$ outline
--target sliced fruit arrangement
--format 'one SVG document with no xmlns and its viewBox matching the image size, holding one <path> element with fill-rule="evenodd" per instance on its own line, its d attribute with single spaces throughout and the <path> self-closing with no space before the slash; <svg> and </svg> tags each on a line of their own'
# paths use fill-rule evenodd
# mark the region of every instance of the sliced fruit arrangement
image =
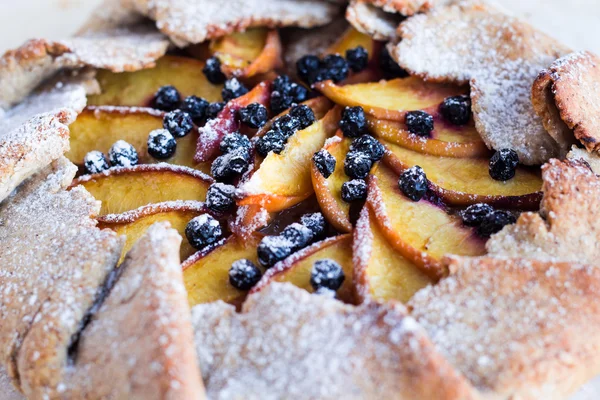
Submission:
<svg viewBox="0 0 600 400">
<path fill-rule="evenodd" d="M 82 176 L 74 181 L 72 186 L 81 185 L 97 199 L 103 203 L 99 215 L 117 214 L 136 209 L 145 205 L 169 201 L 182 200 L 189 200 L 204 201 L 209 185 L 214 181 L 211 177 L 199 171 L 184 167 L 165 164 L 157 164 L 155 165 L 139 165 L 127 168 L 114 168 L 102 173 Z"/>
<path fill-rule="evenodd" d="M 390 244 L 378 224 L 376 215 L 370 206 L 366 206 L 362 210 L 353 235 L 354 276 L 357 294 L 360 302 L 371 300 L 382 301 L 395 300 L 406 303 L 419 289 L 436 282 L 420 268 L 404 257 Z"/>
<path fill-rule="evenodd" d="M 324 96 L 320 96 L 315 98 L 307 100 L 299 104 L 309 107 L 313 112 L 315 119 L 322 119 L 326 114 L 333 106 L 333 103 Z M 273 124 L 281 118 L 289 114 L 292 108 L 288 108 L 265 123 L 265 125 L 258 130 L 256 134 L 257 137 L 264 136 L 267 132 L 273 128 Z"/>
<path fill-rule="evenodd" d="M 101 93 L 97 95 L 88 96 L 88 105 L 95 105 L 148 106 L 152 106 L 153 97 L 159 88 L 168 85 L 175 87 L 185 96 L 194 95 L 206 99 L 211 102 L 220 100 L 222 85 L 211 84 L 203 72 L 204 62 L 190 58 L 167 55 L 156 61 L 156 67 L 133 72 L 115 73 L 105 70 L 98 71 L 97 79 L 100 85 Z"/>
<path fill-rule="evenodd" d="M 367 53 L 367 61 L 375 57 L 374 50 L 376 43 L 371 37 L 358 31 L 354 28 L 350 26 L 346 31 L 326 52 L 330 54 L 338 54 L 345 55 L 348 61 L 348 57 L 352 60 L 356 59 L 356 55 L 352 52 L 357 52 L 360 57 L 363 53 L 362 50 L 357 51 L 356 49 L 360 47 Z"/>
</svg>

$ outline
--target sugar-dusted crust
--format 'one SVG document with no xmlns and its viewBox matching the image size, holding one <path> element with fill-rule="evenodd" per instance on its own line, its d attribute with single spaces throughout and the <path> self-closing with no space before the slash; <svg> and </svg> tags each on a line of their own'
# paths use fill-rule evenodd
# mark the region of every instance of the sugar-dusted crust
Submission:
<svg viewBox="0 0 600 400">
<path fill-rule="evenodd" d="M 411 16 L 417 13 L 426 11 L 434 6 L 442 5 L 439 3 L 445 3 L 449 0 L 359 0 L 365 3 L 370 4 L 381 9 L 386 12 L 391 13 L 399 13 L 406 16 Z"/>
<path fill-rule="evenodd" d="M 533 86 L 532 93 L 532 100 L 536 111 L 542 119 L 547 130 L 554 137 L 572 141 L 576 138 L 591 152 L 599 152 L 600 145 L 600 57 L 590 52 L 579 52 L 571 54 L 556 61 L 539 75 Z"/>
<path fill-rule="evenodd" d="M 541 260 L 568 261 L 592 265 L 600 265 L 600 193 L 600 177 L 596 176 L 587 163 L 579 161 L 559 161 L 553 159 L 543 167 L 543 188 L 544 195 L 541 205 L 540 213 L 522 213 L 516 224 L 508 226 L 489 240 L 486 247 L 491 256 L 529 258 Z"/>
<path fill-rule="evenodd" d="M 68 378 L 67 392 L 70 399 L 196 399 L 203 398 L 203 389 L 195 357 L 187 296 L 182 280 L 179 256 L 180 235 L 165 223 L 157 223 L 151 227 L 130 251 L 119 269 L 120 275 L 105 301 L 95 314 L 81 336 L 74 363 Z"/>
<path fill-rule="evenodd" d="M 547 133 L 531 102 L 531 86 L 540 71 L 568 51 L 554 40 L 516 18 L 510 17 L 477 0 L 467 0 L 451 6 L 435 8 L 430 13 L 415 16 L 402 23 L 399 30 L 402 41 L 390 47 L 390 52 L 403 68 L 426 79 L 445 82 L 470 83 L 474 116 L 477 129 L 488 146 L 495 149 L 511 148 L 518 152 L 521 162 L 528 164 L 540 164 L 552 157 L 566 153 L 572 142 L 558 142 Z"/>
<path fill-rule="evenodd" d="M 346 20 L 356 29 L 361 32 L 371 36 L 376 40 L 387 41 L 397 38 L 396 30 L 399 24 L 404 18 L 395 12 L 388 12 L 384 9 L 378 7 L 370 2 L 361 0 L 352 0 L 346 10 Z"/>
<path fill-rule="evenodd" d="M 289 284 L 273 283 L 247 299 L 240 314 L 232 306 L 219 302 L 194 307 L 192 313 L 198 358 L 209 397 L 222 398 L 310 398 L 330 399 L 345 398 L 471 399 L 476 397 L 471 387 L 436 351 L 420 326 L 406 314 L 405 308 L 399 304 L 383 304 L 369 303 L 358 307 L 348 306 L 326 296 L 312 295 Z"/>
<path fill-rule="evenodd" d="M 483 399 L 563 399 L 600 371 L 600 269 L 573 263 L 547 263 L 531 260 L 480 258 L 453 258 L 447 262 L 452 275 L 435 286 L 426 288 L 417 293 L 409 303 L 414 317 L 425 329 L 439 351 L 481 391 Z"/>
<path fill-rule="evenodd" d="M 83 317 L 92 304 L 100 287 L 119 259 L 122 242 L 113 231 L 100 231 L 92 217 L 99 211 L 99 204 L 83 189 L 63 190 L 70 184 L 77 168 L 63 157 L 49 167 L 31 178 L 0 206 L 0 266 L 0 285 L 2 292 L 0 299 L 0 360 L 17 386 L 28 396 L 39 398 L 60 389 L 67 364 L 67 348 Z"/>
<path fill-rule="evenodd" d="M 191 44 L 201 43 L 203 41 L 255 26 L 277 27 L 292 26 L 307 28 L 323 25 L 331 22 L 340 9 L 338 5 L 318 0 L 229 0 L 225 2 L 210 0 L 132 0 L 136 9 L 141 13 L 154 20 L 159 30 L 168 36 L 176 44 L 181 47 Z"/>
</svg>

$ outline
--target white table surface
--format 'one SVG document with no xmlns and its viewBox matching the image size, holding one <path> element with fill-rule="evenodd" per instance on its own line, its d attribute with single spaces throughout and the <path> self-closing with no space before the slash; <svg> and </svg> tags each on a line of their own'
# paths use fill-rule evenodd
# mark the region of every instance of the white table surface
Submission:
<svg viewBox="0 0 600 400">
<path fill-rule="evenodd" d="M 85 21 L 88 14 L 103 0 L 0 0 L 0 53 L 12 48 L 17 47 L 27 39 L 39 37 L 53 39 L 59 39 L 70 35 Z M 523 18 L 542 30 L 576 50 L 592 50 L 600 54 L 600 0 L 495 0 L 508 12 Z M 571 400 L 595 400 L 600 398 L 600 376 L 579 391 Z M 0 400 L 12 400 L 21 398 L 7 386 L 7 381 L 0 370 Z"/>
</svg>

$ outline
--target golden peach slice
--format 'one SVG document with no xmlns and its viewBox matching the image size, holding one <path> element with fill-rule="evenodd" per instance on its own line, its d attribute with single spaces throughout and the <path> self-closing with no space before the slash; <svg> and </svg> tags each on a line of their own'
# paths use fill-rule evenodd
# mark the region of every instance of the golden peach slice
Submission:
<svg viewBox="0 0 600 400">
<path fill-rule="evenodd" d="M 177 150 L 173 157 L 165 160 L 158 160 L 149 155 L 147 149 L 147 143 L 148 135 L 152 130 L 162 128 L 163 113 L 157 110 L 146 108 L 142 108 L 103 106 L 90 106 L 85 109 L 70 127 L 70 150 L 66 155 L 74 164 L 82 165 L 84 156 L 91 150 L 97 150 L 106 154 L 112 145 L 119 140 L 124 140 L 134 146 L 138 154 L 140 164 L 150 164 L 164 162 L 177 165 L 181 165 L 200 170 L 206 173 L 210 173 L 210 163 L 205 163 L 198 164 L 193 160 L 196 149 L 196 144 L 199 134 L 195 128 L 185 137 L 177 138 Z"/>
<path fill-rule="evenodd" d="M 233 235 L 221 241 L 216 245 L 204 250 L 200 251 L 193 255 L 182 264 L 184 283 L 188 293 L 188 300 L 191 307 L 200 304 L 221 300 L 232 304 L 239 305 L 243 302 L 247 293 L 232 286 L 229 281 L 229 271 L 233 262 L 242 259 L 249 259 L 258 266 L 257 253 L 257 247 L 261 237 L 256 235 L 247 240 L 243 240 Z"/>
<path fill-rule="evenodd" d="M 101 90 L 101 94 L 88 96 L 88 105 L 149 106 L 157 90 L 163 85 L 173 85 L 183 96 L 196 95 L 212 102 L 221 100 L 221 93 L 222 85 L 213 85 L 206 78 L 202 71 L 204 62 L 190 58 L 174 56 L 164 56 L 157 61 L 155 67 L 133 72 L 114 73 L 106 70 L 98 71 L 97 77 Z"/>
<path fill-rule="evenodd" d="M 420 289 L 434 282 L 424 271 L 405 258 L 390 245 L 377 223 L 375 215 L 370 206 L 365 206 L 362 210 L 359 219 L 353 232 L 354 278 L 358 296 L 361 302 L 372 300 L 384 302 L 384 301 L 395 300 L 405 303 Z"/>
<path fill-rule="evenodd" d="M 73 182 L 72 186 L 82 185 L 91 195 L 103 203 L 99 215 L 114 214 L 120 214 L 149 204 L 179 200 L 189 200 L 204 201 L 208 188 L 213 181 L 211 177 L 199 171 L 185 167 L 166 164 L 157 164 L 153 165 L 139 165 L 128 168 L 113 168 L 102 173 L 82 176 Z"/>
<path fill-rule="evenodd" d="M 444 122 L 437 113 L 434 114 L 435 122 L 435 128 L 432 132 L 430 137 L 422 137 L 412 134 L 407 130 L 404 122 L 382 120 L 369 116 L 367 118 L 367 122 L 370 132 L 377 137 L 411 150 L 430 155 L 447 157 L 464 158 L 489 157 L 491 155 L 489 150 L 476 130 L 473 122 L 465 126 L 455 126 Z"/>
<path fill-rule="evenodd" d="M 335 105 L 324 96 L 320 96 L 306 101 L 300 104 L 308 105 L 313 111 L 316 119 L 320 119 L 324 117 L 327 112 Z M 271 119 L 262 127 L 257 131 L 256 136 L 261 136 L 265 134 L 269 130 L 270 130 L 274 122 L 279 118 L 289 113 L 290 109 L 287 109 Z"/>
<path fill-rule="evenodd" d="M 382 164 L 369 179 L 368 203 L 374 212 L 379 227 L 390 244 L 403 256 L 408 260 L 423 269 L 425 273 L 433 279 L 439 279 L 447 273 L 441 262 L 442 257 L 449 254 L 467 256 L 476 256 L 485 254 L 485 242 L 477 236 L 473 229 L 464 226 L 460 218 L 449 214 L 438 206 L 424 199 L 417 202 L 411 200 L 402 193 L 398 186 L 398 175 Z"/>
<path fill-rule="evenodd" d="M 209 48 L 212 54 L 220 60 L 222 70 L 227 76 L 250 77 L 268 72 L 281 67 L 282 65 L 281 53 L 282 51 L 280 38 L 277 30 L 268 30 L 265 28 L 252 28 L 242 32 L 237 32 L 215 40 L 211 42 Z"/>
<path fill-rule="evenodd" d="M 169 222 L 172 228 L 177 230 L 183 239 L 180 250 L 180 257 L 183 261 L 196 252 L 196 251 L 188 242 L 185 235 L 185 229 L 189 221 L 197 216 L 209 212 L 204 203 L 193 201 L 176 201 L 172 202 L 159 203 L 143 206 L 137 209 L 120 214 L 111 214 L 98 217 L 98 226 L 102 229 L 106 228 L 111 229 L 119 235 L 125 235 L 126 239 L 120 262 L 122 261 L 127 253 L 150 226 L 157 222 Z"/>
<path fill-rule="evenodd" d="M 259 205 L 247 205 L 238 207 L 237 209 L 235 218 L 231 219 L 229 225 L 231 232 L 243 240 L 248 240 L 255 232 L 269 224 L 272 218 L 271 214 Z"/>
<path fill-rule="evenodd" d="M 327 178 L 324 177 L 313 163 L 311 163 L 311 176 L 314 190 L 320 207 L 324 215 L 337 231 L 348 232 L 352 231 L 352 225 L 349 217 L 350 209 L 350 205 L 342 200 L 341 193 L 342 185 L 349 180 L 344 171 L 344 163 L 345 157 L 353 140 L 344 137 L 339 130 L 335 137 L 328 140 L 323 148 L 329 152 L 336 160 L 336 166 L 334 172 Z"/>
<path fill-rule="evenodd" d="M 300 202 L 313 194 L 313 188 L 311 178 L 312 157 L 315 152 L 321 149 L 327 139 L 335 133 L 339 119 L 340 112 L 339 108 L 333 108 L 324 117 L 305 129 L 297 132 L 289 138 L 284 150 L 279 154 L 272 152 L 263 160 L 259 167 L 247 181 L 242 184 L 238 190 L 240 199 L 237 205 L 246 205 L 253 204 L 260 205 L 270 212 L 277 212 Z"/>
<path fill-rule="evenodd" d="M 439 104 L 447 97 L 468 93 L 468 88 L 445 84 L 426 82 L 416 77 L 397 79 L 387 81 L 383 80 L 378 82 L 352 84 L 341 86 L 329 81 L 317 82 L 315 86 L 321 93 L 337 104 L 345 106 L 361 106 L 366 113 L 380 119 L 403 121 L 405 116 L 406 112 L 416 110 L 436 111 Z"/>
<path fill-rule="evenodd" d="M 384 142 L 388 150 L 383 161 L 399 174 L 406 169 L 416 165 L 422 167 L 432 185 L 432 190 L 449 205 L 462 206 L 483 202 L 504 208 L 537 209 L 541 198 L 541 191 L 542 182 L 539 172 L 528 168 L 518 167 L 514 178 L 505 182 L 493 180 L 489 174 L 489 159 L 440 157 L 419 153 L 388 142 Z"/>
<path fill-rule="evenodd" d="M 346 51 L 361 46 L 368 52 L 370 59 L 373 58 L 375 43 L 371 37 L 358 31 L 352 27 L 349 27 L 346 31 L 326 52 L 330 54 L 338 54 L 345 56 Z"/>
<path fill-rule="evenodd" d="M 293 254 L 284 260 L 276 264 L 265 273 L 260 281 L 249 293 L 254 293 L 260 291 L 272 282 L 288 282 L 312 293 L 314 290 L 310 284 L 310 278 L 313 265 L 316 261 L 324 259 L 330 259 L 338 263 L 342 268 L 345 274 L 345 279 L 337 294 L 342 301 L 349 303 L 355 303 L 355 294 L 353 282 L 352 251 L 351 252 L 352 239 L 352 235 L 346 234 L 323 240 Z"/>
</svg>

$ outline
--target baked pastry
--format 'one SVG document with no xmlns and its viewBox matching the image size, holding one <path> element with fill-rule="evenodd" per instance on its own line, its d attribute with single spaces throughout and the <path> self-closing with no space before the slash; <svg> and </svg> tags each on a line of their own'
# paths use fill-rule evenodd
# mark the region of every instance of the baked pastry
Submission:
<svg viewBox="0 0 600 400">
<path fill-rule="evenodd" d="M 596 55 L 575 53 L 530 26 L 479 1 L 334 1 L 300 0 L 243 2 L 110 0 L 74 38 L 61 41 L 33 40 L 0 59 L 0 129 L 0 383 L 10 380 L 18 392 L 35 399 L 341 398 L 457 399 L 566 398 L 599 372 L 600 311 L 594 306 L 599 288 L 597 208 L 600 164 L 595 143 Z"/>
</svg>

